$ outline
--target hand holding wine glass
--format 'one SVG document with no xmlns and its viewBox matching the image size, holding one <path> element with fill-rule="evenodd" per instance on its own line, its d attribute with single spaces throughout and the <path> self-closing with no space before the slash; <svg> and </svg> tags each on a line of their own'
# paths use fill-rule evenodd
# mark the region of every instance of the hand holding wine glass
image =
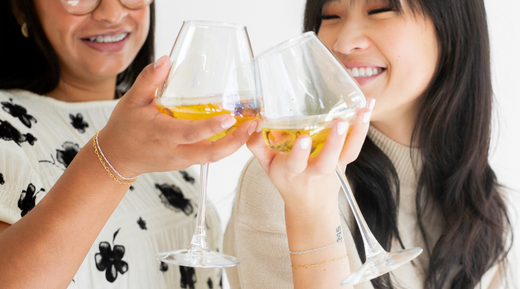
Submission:
<svg viewBox="0 0 520 289">
<path fill-rule="evenodd" d="M 194 120 L 206 119 L 223 115 L 230 115 L 234 117 L 236 123 L 231 127 L 210 136 L 208 141 L 216 141 L 222 138 L 227 138 L 241 125 L 253 121 L 248 130 L 249 134 L 253 133 L 256 127 L 254 120 L 258 115 L 259 104 L 256 98 L 254 71 L 251 61 L 253 56 L 246 28 L 241 25 L 203 21 L 187 21 L 183 25 L 171 53 L 171 65 L 168 77 L 158 89 L 156 102 L 159 109 L 163 114 L 177 119 Z M 237 265 L 240 261 L 235 257 L 211 251 L 206 241 L 205 214 L 205 202 L 207 185 L 208 163 L 204 161 L 201 165 L 201 184 L 200 199 L 197 217 L 197 223 L 190 248 L 157 254 L 156 257 L 161 261 L 178 265 L 194 267 L 228 267 Z"/>
<path fill-rule="evenodd" d="M 389 253 L 384 250 L 370 231 L 357 205 L 345 174 L 345 167 L 340 158 L 341 146 L 337 145 L 346 132 L 345 120 L 363 121 L 363 131 L 366 135 L 371 110 L 374 104 L 373 99 L 366 112 L 367 102 L 363 93 L 357 84 L 342 65 L 313 32 L 307 32 L 300 36 L 287 41 L 263 53 L 255 58 L 256 73 L 263 102 L 261 113 L 263 137 L 267 146 L 273 150 L 292 153 L 284 156 L 270 155 L 265 150 L 252 148 L 262 159 L 262 165 L 286 200 L 286 222 L 288 212 L 306 220 L 310 214 L 309 221 L 300 228 L 317 227 L 315 219 L 328 215 L 328 221 L 338 222 L 337 195 L 326 196 L 316 193 L 332 187 L 331 161 L 337 161 L 335 173 L 340 182 L 360 231 L 365 246 L 366 263 L 341 282 L 342 286 L 354 285 L 372 279 L 389 272 L 412 260 L 422 252 L 422 248 L 413 248 Z M 347 144 L 344 154 L 356 157 L 361 147 L 362 133 L 354 126 L 356 132 L 351 144 Z M 346 257 L 346 255 L 313 264 L 297 265 L 293 264 L 293 268 L 308 268 L 328 264 Z M 293 228 L 286 224 L 288 237 L 297 247 L 304 247 L 305 243 L 290 236 Z M 311 282 L 310 274 L 301 274 L 293 272 L 295 284 L 301 281 L 297 276 Z M 330 247 L 326 246 L 316 249 L 302 250 L 296 254 L 311 253 Z M 338 226 L 338 243 L 341 237 L 341 226 Z M 311 153 L 307 166 L 305 152 Z M 287 204 L 288 196 L 296 205 Z M 321 232 L 315 230 L 314 234 L 320 239 Z M 311 195 L 306 202 L 298 201 Z M 291 256 L 292 261 L 301 259 Z M 353 150 L 349 150 L 349 145 L 354 145 Z M 354 161 L 348 157 L 343 156 L 348 161 Z M 302 223 L 296 219 L 294 223 Z M 328 269 L 335 269 L 329 265 Z M 318 208 L 312 209 L 318 204 Z"/>
</svg>

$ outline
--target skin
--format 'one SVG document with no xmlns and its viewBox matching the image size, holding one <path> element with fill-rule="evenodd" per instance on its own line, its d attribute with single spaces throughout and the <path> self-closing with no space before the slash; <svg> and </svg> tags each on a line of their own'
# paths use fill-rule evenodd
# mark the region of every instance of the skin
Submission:
<svg viewBox="0 0 520 289">
<path fill-rule="evenodd" d="M 382 73 L 366 79 L 356 78 L 367 98 L 378 100 L 371 119 L 372 124 L 390 138 L 404 145 L 409 146 L 421 96 L 431 80 L 435 71 L 438 55 L 438 47 L 432 22 L 418 13 L 415 17 L 403 1 L 403 15 L 393 12 L 371 13 L 375 9 L 385 8 L 385 3 L 358 1 L 340 0 L 328 2 L 323 8 L 323 14 L 333 19 L 323 20 L 318 36 L 347 68 L 360 67 L 382 68 Z M 258 134 L 253 135 L 248 142 L 248 146 L 284 199 L 285 205 L 285 218 L 289 248 L 293 251 L 307 250 L 331 244 L 336 240 L 336 228 L 341 225 L 338 204 L 339 183 L 334 173 L 337 160 L 344 165 L 356 160 L 370 125 L 361 121 L 365 113 L 369 117 L 372 112 L 367 108 L 361 110 L 346 141 L 345 136 L 331 132 L 323 149 L 318 156 L 309 158 L 309 148 L 303 149 L 296 144 L 290 154 L 274 152 L 267 148 Z M 311 268 L 293 268 L 294 288 L 343 288 L 339 284 L 351 272 L 347 258 Z M 314 264 L 345 256 L 345 246 L 334 246 L 315 252 L 291 256 L 292 265 Z M 297 143 L 310 137 L 303 135 L 298 138 Z M 344 234 L 350 234 L 347 228 L 343 228 Z"/>
<path fill-rule="evenodd" d="M 35 4 L 41 24 L 48 38 L 58 57 L 62 75 L 58 87 L 47 95 L 60 100 L 69 101 L 80 101 L 113 99 L 117 75 L 130 65 L 144 43 L 148 34 L 150 13 L 149 8 L 134 10 L 125 9 L 118 1 L 101 1 L 99 5 L 92 13 L 79 16 L 69 14 L 62 6 L 59 1 L 53 1 L 35 0 Z M 120 51 L 112 53 L 100 52 L 89 47 L 82 39 L 91 36 L 108 33 L 116 31 L 124 31 L 130 33 L 125 47 Z"/>
<path fill-rule="evenodd" d="M 90 141 L 80 151 L 57 182 L 37 206 L 13 226 L 0 222 L 0 283 L 3 288 L 67 288 L 102 228 L 128 190 L 129 185 L 120 185 L 110 178 L 99 162 Z M 159 112 L 154 101 L 156 88 L 165 78 L 169 69 L 169 58 L 165 56 L 144 69 L 132 87 L 117 104 L 106 126 L 99 132 L 99 142 L 103 144 L 103 151 L 114 167 L 124 176 L 133 177 L 143 173 L 184 169 L 194 164 L 216 161 L 238 150 L 256 129 L 256 122 L 248 122 L 238 127 L 234 133 L 212 143 L 207 138 L 233 125 L 237 121 L 229 115 L 222 115 L 206 120 L 194 121 L 174 119 Z M 54 23 L 43 21 L 44 30 L 60 59 L 60 67 L 63 73 L 58 87 L 48 95 L 59 100 L 71 102 L 113 99 L 117 73 L 123 71 L 139 51 L 134 45 L 142 44 L 147 35 L 141 31 L 148 31 L 149 8 L 144 8 L 140 11 L 131 11 L 123 7 L 118 0 L 103 0 L 98 8 L 89 15 L 73 16 L 63 13 L 59 1 L 34 0 L 41 19 L 51 19 Z M 78 38 L 86 34 L 103 32 L 104 27 L 117 27 L 127 25 L 131 28 L 136 42 L 117 53 L 90 51 L 78 43 Z M 86 54 L 90 60 L 82 61 Z"/>
<path fill-rule="evenodd" d="M 376 99 L 378 104 L 374 111 L 371 121 L 373 125 L 387 136 L 401 144 L 409 146 L 414 123 L 416 119 L 420 97 L 427 87 L 435 72 L 439 55 L 438 46 L 433 23 L 418 12 L 414 16 L 406 1 L 402 1 L 403 14 L 399 15 L 393 11 L 374 13 L 376 9 L 386 8 L 387 4 L 376 1 L 355 1 L 353 5 L 347 0 L 329 2 L 323 6 L 322 15 L 337 17 L 322 21 L 318 36 L 347 68 L 363 63 L 367 66 L 383 68 L 383 72 L 367 81 L 357 77 L 365 96 Z"/>
</svg>

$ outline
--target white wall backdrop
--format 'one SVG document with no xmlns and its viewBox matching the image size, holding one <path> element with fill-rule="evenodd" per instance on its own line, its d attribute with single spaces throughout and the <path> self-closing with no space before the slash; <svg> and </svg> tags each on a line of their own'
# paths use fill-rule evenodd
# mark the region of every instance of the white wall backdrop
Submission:
<svg viewBox="0 0 520 289">
<path fill-rule="evenodd" d="M 493 86 L 496 97 L 495 110 L 495 122 L 493 128 L 493 142 L 491 152 L 491 163 L 501 183 L 510 188 L 512 215 L 517 236 L 516 242 L 520 247 L 520 226 L 519 217 L 515 210 L 520 207 L 520 52 L 520 18 L 517 14 L 520 9 L 520 2 L 513 0 L 485 0 L 491 37 Z M 169 54 L 183 20 L 209 20 L 243 24 L 247 26 L 254 53 L 257 54 L 278 43 L 297 35 L 302 31 L 304 0 L 198 0 L 186 1 L 156 0 L 157 19 L 156 38 L 156 57 Z M 235 154 L 210 166 L 209 181 L 209 198 L 217 208 L 224 228 L 228 221 L 238 179 L 242 168 L 252 154 L 244 147 Z"/>
</svg>

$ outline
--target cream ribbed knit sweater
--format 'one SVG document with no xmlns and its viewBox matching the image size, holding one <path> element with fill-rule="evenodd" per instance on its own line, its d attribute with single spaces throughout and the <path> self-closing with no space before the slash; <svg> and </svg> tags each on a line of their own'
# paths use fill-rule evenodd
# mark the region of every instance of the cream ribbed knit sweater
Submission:
<svg viewBox="0 0 520 289">
<path fill-rule="evenodd" d="M 291 264 L 285 227 L 284 208 L 284 201 L 257 161 L 253 158 L 246 166 L 240 179 L 231 218 L 225 234 L 224 245 L 224 253 L 239 257 L 241 261 L 240 266 L 225 270 L 232 288 L 293 288 Z M 426 250 L 415 260 L 415 266 L 409 263 L 392 272 L 392 279 L 402 288 L 422 288 L 424 280 L 424 273 L 428 265 L 429 255 L 425 242 L 417 225 L 415 201 L 417 181 L 420 165 L 412 155 L 417 154 L 417 150 L 396 143 L 371 126 L 368 134 L 377 146 L 390 158 L 396 169 L 400 182 L 400 201 L 398 215 L 398 226 L 401 238 L 406 248 L 421 247 Z M 355 228 L 352 215 L 344 194 L 340 191 L 339 198 L 345 244 L 349 257 L 350 266 L 354 271 L 362 265 L 354 243 L 350 228 Z M 436 242 L 441 233 L 442 222 L 434 203 L 430 204 L 433 212 L 426 216 L 425 222 L 430 224 L 427 230 L 427 240 L 430 247 Z M 481 282 L 482 288 L 513 288 L 499 284 L 503 279 L 498 265 L 485 274 Z M 355 286 L 355 289 L 374 289 L 369 281 Z M 400 245 L 394 240 L 391 250 L 400 250 Z"/>
</svg>

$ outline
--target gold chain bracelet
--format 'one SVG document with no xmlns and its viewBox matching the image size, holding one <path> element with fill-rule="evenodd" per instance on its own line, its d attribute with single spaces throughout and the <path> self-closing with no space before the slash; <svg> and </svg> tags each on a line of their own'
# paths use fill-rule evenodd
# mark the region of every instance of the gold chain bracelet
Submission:
<svg viewBox="0 0 520 289">
<path fill-rule="evenodd" d="M 93 143 L 94 151 L 105 170 L 113 180 L 122 185 L 131 185 L 136 182 L 137 178 L 137 177 L 133 180 L 128 182 L 119 180 L 118 178 L 114 176 L 108 167 L 105 163 L 103 159 L 99 153 L 98 148 L 96 141 L 99 131 L 97 131 L 94 136 L 93 139 Z"/>
<path fill-rule="evenodd" d="M 290 267 L 295 268 L 309 268 L 318 266 L 326 264 L 332 262 L 340 260 L 345 258 L 349 255 L 347 253 L 346 255 L 335 259 L 329 260 L 322 262 L 314 264 L 304 265 L 293 265 Z"/>
</svg>

